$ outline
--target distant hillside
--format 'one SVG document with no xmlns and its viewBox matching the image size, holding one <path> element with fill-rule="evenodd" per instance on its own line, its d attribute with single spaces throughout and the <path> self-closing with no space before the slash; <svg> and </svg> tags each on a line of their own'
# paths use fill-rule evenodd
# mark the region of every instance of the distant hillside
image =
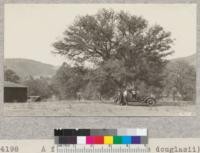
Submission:
<svg viewBox="0 0 200 153">
<path fill-rule="evenodd" d="M 16 58 L 12 58 L 10 59 L 5 59 L 5 64 L 4 64 L 6 68 L 11 69 L 16 72 L 19 76 L 24 78 L 25 77 L 30 76 L 30 75 L 34 77 L 45 76 L 50 76 L 54 75 L 59 67 L 54 66 L 49 64 L 47 64 L 40 62 L 28 59 Z M 168 64 L 173 64 L 173 62 L 182 61 L 184 61 L 191 65 L 196 65 L 196 54 L 193 54 L 193 55 L 185 57 L 177 58 L 170 60 L 170 63 Z"/>
<path fill-rule="evenodd" d="M 44 76 L 50 76 L 54 75 L 56 71 L 56 67 L 52 66 L 54 65 L 47 64 L 32 60 L 28 59 L 15 58 L 11 59 L 5 59 L 5 63 L 4 64 L 7 69 L 11 69 L 17 73 L 20 77 L 25 77 L 30 76 L 30 75 L 35 77 Z"/>
<path fill-rule="evenodd" d="M 171 62 L 185 61 L 187 63 L 191 65 L 194 65 L 195 67 L 196 63 L 196 54 L 194 54 L 186 57 L 176 58 L 171 60 Z"/>
</svg>

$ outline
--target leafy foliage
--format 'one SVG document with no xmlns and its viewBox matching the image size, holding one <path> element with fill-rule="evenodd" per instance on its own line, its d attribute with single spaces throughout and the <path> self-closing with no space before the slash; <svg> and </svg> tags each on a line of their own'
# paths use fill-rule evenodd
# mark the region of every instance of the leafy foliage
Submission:
<svg viewBox="0 0 200 153">
<path fill-rule="evenodd" d="M 165 57 L 174 53 L 171 49 L 173 42 L 171 37 L 171 33 L 166 31 L 159 25 L 150 26 L 144 18 L 133 15 L 123 11 L 119 12 L 112 10 L 102 9 L 94 15 L 86 15 L 77 17 L 73 24 L 65 30 L 63 39 L 56 42 L 53 45 L 56 49 L 54 53 L 64 56 L 75 63 L 75 66 L 72 66 L 64 64 L 58 71 L 54 80 L 61 98 L 71 98 L 75 97 L 77 92 L 82 92 L 85 97 L 90 98 L 100 95 L 107 98 L 113 96 L 117 88 L 122 89 L 129 85 L 137 86 L 144 93 L 154 92 L 159 95 L 164 88 L 167 75 L 164 72 L 168 62 Z M 87 61 L 96 67 L 93 69 L 86 69 L 84 66 Z M 186 90 L 179 86 L 188 80 L 184 80 L 177 86 L 178 90 Z M 169 80 L 171 80 L 169 74 L 168 76 Z M 173 85 L 176 82 L 171 81 Z"/>
<path fill-rule="evenodd" d="M 48 78 L 43 77 L 37 78 L 30 77 L 30 78 L 24 81 L 23 84 L 25 84 L 28 88 L 28 95 L 31 96 L 40 96 L 43 100 L 46 99 L 50 98 L 53 94 L 54 93 L 53 89 L 51 85 L 51 80 Z"/>
<path fill-rule="evenodd" d="M 123 11 L 117 13 L 112 10 L 101 9 L 97 14 L 93 15 L 89 15 L 78 17 L 72 25 L 64 32 L 64 36 L 63 40 L 54 43 L 54 47 L 57 48 L 55 52 L 68 58 L 78 63 L 83 63 L 87 61 L 91 62 L 101 68 L 98 70 L 105 70 L 104 74 L 108 75 L 107 69 L 105 67 L 109 65 L 119 67 L 115 64 L 120 62 L 120 68 L 122 68 L 122 75 L 118 84 L 133 84 L 139 80 L 144 82 L 149 85 L 154 85 L 160 87 L 163 78 L 162 73 L 163 69 L 167 62 L 164 58 L 172 53 L 170 49 L 173 41 L 170 37 L 170 32 L 166 32 L 161 26 L 157 25 L 150 27 L 145 19 L 130 14 Z M 118 77 L 112 77 L 113 81 L 120 79 Z"/>
<path fill-rule="evenodd" d="M 196 74 L 195 67 L 190 65 L 187 63 L 183 61 L 176 61 L 178 62 L 174 62 L 169 65 L 168 66 L 166 70 L 165 88 L 165 92 L 169 94 L 171 92 L 175 92 L 180 94 L 183 100 L 188 100 L 195 99 L 195 94 L 196 88 L 195 90 L 196 78 Z"/>
<path fill-rule="evenodd" d="M 12 70 L 10 69 L 6 69 L 4 73 L 4 80 L 6 81 L 15 82 L 13 83 L 18 83 L 20 81 L 20 77 Z"/>
<path fill-rule="evenodd" d="M 79 92 L 81 90 L 86 83 L 87 81 L 86 74 L 87 70 L 82 67 L 76 66 L 77 67 L 72 67 L 66 63 L 63 63 L 63 64 L 57 72 L 53 79 L 53 87 L 57 94 L 60 99 L 64 99 L 69 98 L 67 99 L 74 98 L 75 98 L 78 91 Z"/>
</svg>

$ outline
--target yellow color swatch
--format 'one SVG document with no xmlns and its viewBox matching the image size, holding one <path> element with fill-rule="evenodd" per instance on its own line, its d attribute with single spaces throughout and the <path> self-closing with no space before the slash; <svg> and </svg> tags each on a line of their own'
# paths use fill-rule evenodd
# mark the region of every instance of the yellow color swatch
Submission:
<svg viewBox="0 0 200 153">
<path fill-rule="evenodd" d="M 104 144 L 113 144 L 113 136 L 104 136 Z"/>
</svg>

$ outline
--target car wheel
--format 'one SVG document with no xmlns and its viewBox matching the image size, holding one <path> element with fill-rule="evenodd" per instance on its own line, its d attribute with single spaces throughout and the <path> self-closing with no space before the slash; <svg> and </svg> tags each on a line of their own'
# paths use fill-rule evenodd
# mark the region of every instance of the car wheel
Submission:
<svg viewBox="0 0 200 153">
<path fill-rule="evenodd" d="M 156 104 L 156 103 L 155 99 L 151 98 L 148 98 L 146 101 L 146 103 L 150 106 L 152 106 Z"/>
</svg>

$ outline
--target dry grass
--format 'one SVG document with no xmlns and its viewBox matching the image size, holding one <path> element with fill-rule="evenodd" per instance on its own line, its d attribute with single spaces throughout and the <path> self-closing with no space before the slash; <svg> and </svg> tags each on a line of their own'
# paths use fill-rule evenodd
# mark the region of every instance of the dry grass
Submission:
<svg viewBox="0 0 200 153">
<path fill-rule="evenodd" d="M 159 103 L 155 106 L 151 106 L 153 107 L 143 105 L 136 103 L 131 103 L 127 106 L 123 106 L 117 105 L 112 102 L 108 101 L 103 102 L 101 101 L 56 101 L 54 102 L 48 102 L 26 103 L 5 103 L 4 106 L 4 115 L 7 116 L 194 116 L 195 114 L 195 105 L 190 102 L 175 102 L 177 103 L 169 102 L 165 102 Z"/>
</svg>

